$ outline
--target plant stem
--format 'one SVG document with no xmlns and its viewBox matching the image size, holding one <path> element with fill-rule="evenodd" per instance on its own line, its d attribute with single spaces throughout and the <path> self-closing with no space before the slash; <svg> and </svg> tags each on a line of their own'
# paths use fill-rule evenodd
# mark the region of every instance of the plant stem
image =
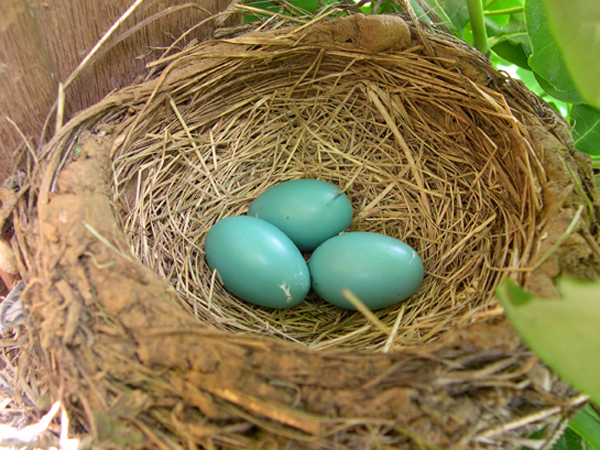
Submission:
<svg viewBox="0 0 600 450">
<path fill-rule="evenodd" d="M 482 0 L 467 0 L 468 8 L 475 48 L 485 55 L 489 50 L 489 44 L 486 31 Z"/>
<path fill-rule="evenodd" d="M 499 15 L 510 14 L 522 12 L 524 11 L 524 7 L 522 6 L 517 6 L 519 7 L 515 7 L 501 10 L 485 11 L 484 10 L 484 15 L 486 16 Z"/>
</svg>

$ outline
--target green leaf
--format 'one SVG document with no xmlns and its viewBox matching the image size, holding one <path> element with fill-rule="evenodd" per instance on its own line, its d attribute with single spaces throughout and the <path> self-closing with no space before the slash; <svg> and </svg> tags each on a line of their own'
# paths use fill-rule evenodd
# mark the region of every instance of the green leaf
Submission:
<svg viewBox="0 0 600 450">
<path fill-rule="evenodd" d="M 525 14 L 528 32 L 532 47 L 532 54 L 529 59 L 529 64 L 535 73 L 547 83 L 552 86 L 553 90 L 558 93 L 565 92 L 576 92 L 576 89 L 564 64 L 560 52 L 553 39 L 544 7 L 541 0 L 526 0 L 525 5 Z M 561 100 L 566 101 L 563 97 L 556 97 Z M 541 86 L 545 88 L 544 84 L 540 82 Z"/>
<path fill-rule="evenodd" d="M 514 44 L 522 44 L 527 54 L 531 56 L 532 50 L 531 42 L 527 30 L 526 22 L 524 13 L 511 14 L 508 24 L 501 29 L 502 35 L 505 35 L 510 42 Z"/>
<path fill-rule="evenodd" d="M 559 49 L 564 57 L 564 61 L 579 92 L 588 104 L 600 109 L 600 15 L 600 2 L 596 0 L 543 0 L 548 13 L 548 21 Z"/>
<path fill-rule="evenodd" d="M 256 0 L 254 1 L 247 2 L 247 5 L 259 9 L 273 13 L 281 13 L 285 15 L 291 15 L 290 10 L 283 7 L 283 3 L 281 2 L 265 0 Z M 297 9 L 293 11 L 293 15 L 304 14 L 311 14 L 317 11 L 319 4 L 319 0 L 288 0 L 289 4 L 294 6 Z M 257 21 L 271 16 L 267 14 L 251 14 L 249 13 L 244 15 L 243 19 L 245 23 Z"/>
<path fill-rule="evenodd" d="M 527 32 L 524 13 L 516 13 L 510 15 L 510 19 L 506 25 L 502 27 L 498 27 L 495 23 L 488 21 L 486 23 L 488 27 L 488 36 L 490 36 L 490 43 L 493 52 L 500 57 L 509 62 L 523 69 L 530 71 L 532 70 L 529 64 L 528 59 L 532 52 L 529 37 Z"/>
<path fill-rule="evenodd" d="M 460 37 L 464 37 L 464 29 L 469 23 L 469 13 L 467 4 L 465 0 L 427 0 L 428 4 L 436 9 L 441 6 L 445 12 L 445 14 L 449 19 L 452 25 L 451 28 L 455 29 Z"/>
<path fill-rule="evenodd" d="M 288 0 L 291 4 L 300 9 L 306 11 L 310 13 L 312 13 L 316 12 L 319 7 L 319 3 L 318 0 Z"/>
<path fill-rule="evenodd" d="M 495 2 L 489 7 L 484 7 L 485 11 L 484 12 L 488 18 L 495 22 L 501 26 L 506 26 L 510 19 L 511 13 L 499 14 L 500 13 L 514 9 L 514 8 L 523 7 L 524 0 L 500 0 Z"/>
<path fill-rule="evenodd" d="M 391 11 L 390 1 L 384 1 L 382 5 L 380 5 L 377 11 L 373 12 L 373 8 L 375 2 L 372 1 L 361 7 L 360 6 L 360 11 L 368 15 L 373 14 L 384 14 L 392 12 Z M 294 0 L 297 2 L 294 4 L 302 3 L 303 0 Z M 312 1 L 314 0 L 309 0 Z"/>
<path fill-rule="evenodd" d="M 571 429 L 567 428 L 562 435 L 556 442 L 552 448 L 552 450 L 594 450 L 584 439 Z M 543 431 L 535 431 L 530 437 L 530 439 L 538 440 L 542 439 L 544 435 Z M 523 450 L 533 450 L 529 447 L 523 447 Z"/>
<path fill-rule="evenodd" d="M 574 87 L 568 90 L 559 90 L 536 72 L 534 71 L 535 78 L 544 91 L 553 97 L 564 102 L 568 103 L 579 104 L 583 102 L 583 101 L 578 92 Z"/>
<path fill-rule="evenodd" d="M 570 429 L 567 428 L 564 433 L 561 437 L 556 443 L 551 450 L 592 450 L 582 438 L 576 433 Z"/>
<path fill-rule="evenodd" d="M 576 388 L 588 394 L 595 403 L 600 402 L 600 332 L 600 282 L 585 282 L 569 279 L 559 279 L 558 288 L 562 295 L 562 299 L 545 299 L 536 297 L 522 290 L 514 281 L 507 279 L 497 288 L 497 297 L 504 307 L 506 315 L 524 341 L 540 358 L 548 366 Z"/>
<path fill-rule="evenodd" d="M 571 119 L 574 125 L 573 136 L 576 148 L 581 151 L 590 155 L 600 156 L 600 111 L 597 110 L 587 105 L 574 105 L 571 112 Z"/>
<path fill-rule="evenodd" d="M 497 44 L 492 47 L 492 51 L 502 58 L 509 62 L 525 69 L 531 70 L 528 61 L 528 56 L 522 43 L 514 44 L 508 40 L 505 40 Z"/>
<path fill-rule="evenodd" d="M 375 12 L 378 14 L 387 14 L 391 12 L 391 6 L 389 1 L 385 1 L 381 7 Z M 370 3 L 373 4 L 373 2 Z M 301 1 L 303 0 L 298 0 Z"/>
<path fill-rule="evenodd" d="M 583 410 L 573 417 L 569 423 L 569 428 L 576 432 L 580 436 L 586 440 L 595 450 L 600 450 L 600 418 L 592 408 L 588 404 Z"/>
</svg>

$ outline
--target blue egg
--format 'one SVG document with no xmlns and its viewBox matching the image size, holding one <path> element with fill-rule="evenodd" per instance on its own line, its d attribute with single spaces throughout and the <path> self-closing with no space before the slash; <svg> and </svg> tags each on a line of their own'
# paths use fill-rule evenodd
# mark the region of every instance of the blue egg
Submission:
<svg viewBox="0 0 600 450">
<path fill-rule="evenodd" d="M 208 232 L 205 244 L 205 255 L 211 271 L 216 269 L 224 287 L 237 296 L 253 304 L 274 308 L 282 308 L 294 306 L 304 299 L 310 288 L 310 275 L 303 256 L 291 240 L 280 229 L 265 221 L 254 217 L 244 216 L 233 216 L 217 222 Z"/>
<path fill-rule="evenodd" d="M 326 240 L 338 234 L 350 225 L 352 218 L 352 204 L 346 195 L 340 192 L 338 187 L 323 181 L 312 179 L 298 179 L 276 185 L 262 193 L 251 205 L 247 215 L 265 220 L 274 225 L 285 233 L 301 251 L 313 250 Z"/>
<path fill-rule="evenodd" d="M 367 232 L 349 232 L 334 237 L 321 244 L 313 253 L 308 264 L 313 289 L 322 298 L 328 302 L 346 309 L 356 309 L 342 294 L 342 289 L 347 288 L 372 310 L 387 307 L 407 299 L 417 290 L 423 280 L 424 272 L 422 261 L 417 252 L 404 242 L 382 234 Z"/>
</svg>

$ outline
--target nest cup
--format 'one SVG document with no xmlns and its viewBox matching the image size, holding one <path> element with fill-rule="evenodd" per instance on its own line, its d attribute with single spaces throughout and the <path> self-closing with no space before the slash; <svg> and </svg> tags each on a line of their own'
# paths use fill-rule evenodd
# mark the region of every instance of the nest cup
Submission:
<svg viewBox="0 0 600 450">
<path fill-rule="evenodd" d="M 575 394 L 536 360 L 503 319 L 493 294 L 501 280 L 510 276 L 531 292 L 546 296 L 558 295 L 552 279 L 561 273 L 590 278 L 597 276 L 598 206 L 589 161 L 575 150 L 567 127 L 554 111 L 517 82 L 496 71 L 472 48 L 397 16 L 367 17 L 359 14 L 332 18 L 334 13 L 310 21 L 296 18 L 268 22 L 248 32 L 220 31 L 224 38 L 192 45 L 152 63 L 153 75 L 147 82 L 118 91 L 70 121 L 45 149 L 42 168 L 33 174 L 39 206 L 22 202 L 17 220 L 23 228 L 21 265 L 43 280 L 29 291 L 34 361 L 48 373 L 47 382 L 79 420 L 78 432 L 91 434 L 96 440 L 195 445 L 208 448 L 375 448 L 426 448 L 432 445 L 457 448 L 518 447 L 532 430 L 545 429 L 542 441 L 551 439 Z M 313 294 L 293 308 L 274 310 L 250 305 L 225 291 L 207 265 L 202 247 L 210 226 L 226 217 L 245 213 L 253 200 L 272 185 L 300 178 L 316 178 L 336 185 L 350 198 L 355 211 L 350 230 L 379 232 L 411 244 L 424 261 L 425 277 L 420 289 L 406 302 L 365 315 L 331 306 Z M 51 350 L 54 364 L 42 362 Z M 51 305 L 63 312 L 58 321 Z M 93 374 L 102 382 L 92 388 Z M 552 413 L 534 415 L 558 405 Z M 136 429 L 127 435 L 123 423 Z"/>
<path fill-rule="evenodd" d="M 204 71 L 168 89 L 161 88 L 139 114 L 125 119 L 127 141 L 115 149 L 113 197 L 134 254 L 173 286 L 188 301 L 199 320 L 233 333 L 252 331 L 296 342 L 318 349 L 342 346 L 373 350 L 425 343 L 435 339 L 447 329 L 496 307 L 494 291 L 502 277 L 534 260 L 539 237 L 540 184 L 537 173 L 543 170 L 529 131 L 545 127 L 532 113 L 556 120 L 553 113 L 534 103 L 527 115 L 515 113 L 516 102 L 533 101 L 529 95 L 473 55 L 478 65 L 462 69 L 448 47 L 430 57 L 401 18 L 386 16 L 375 18 L 359 15 L 333 22 L 315 23 L 306 34 L 287 29 L 247 34 L 237 43 L 206 44 L 183 53 L 165 76 L 176 76 L 177 65 L 200 64 Z M 253 200 L 271 186 L 299 178 L 314 178 L 334 184 L 351 199 L 355 214 L 349 231 L 381 232 L 410 244 L 423 259 L 426 274 L 423 284 L 410 301 L 375 312 L 377 327 L 371 317 L 344 311 L 311 295 L 298 307 L 276 310 L 257 307 L 235 298 L 216 282 L 204 258 L 203 245 L 207 232 L 215 222 L 229 216 L 245 214 Z M 538 295 L 554 294 L 551 278 L 534 285 Z M 522 283 L 532 276 L 515 276 Z"/>
</svg>

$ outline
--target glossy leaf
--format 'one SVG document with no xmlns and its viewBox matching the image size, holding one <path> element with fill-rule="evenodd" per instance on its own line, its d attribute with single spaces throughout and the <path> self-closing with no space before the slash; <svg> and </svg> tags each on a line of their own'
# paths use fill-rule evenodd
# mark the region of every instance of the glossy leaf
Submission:
<svg viewBox="0 0 600 450">
<path fill-rule="evenodd" d="M 562 295 L 562 299 L 548 299 L 538 298 L 524 291 L 513 281 L 509 279 L 503 282 L 497 290 L 497 296 L 504 307 L 507 316 L 523 340 L 549 367 L 575 387 L 589 395 L 594 402 L 600 402 L 600 382 L 598 376 L 600 372 L 600 312 L 600 282 L 584 282 L 568 279 L 560 279 L 558 287 Z"/>
<path fill-rule="evenodd" d="M 571 112 L 571 117 L 574 127 L 573 136 L 576 148 L 581 151 L 594 156 L 600 156 L 600 111 L 597 110 L 587 105 L 575 105 Z"/>
<path fill-rule="evenodd" d="M 545 6 L 548 13 L 548 21 L 558 47 L 568 68 L 575 85 L 587 103 L 599 109 L 600 107 L 600 0 L 543 0 Z"/>
<path fill-rule="evenodd" d="M 525 14 L 528 32 L 532 47 L 532 54 L 529 59 L 529 64 L 535 73 L 548 84 L 549 84 L 557 95 L 564 92 L 569 93 L 576 91 L 575 87 L 565 66 L 560 52 L 553 39 L 542 0 L 526 0 L 525 7 Z M 571 102 L 571 101 L 559 95 L 560 100 Z M 545 88 L 544 84 L 540 82 L 541 86 Z M 554 93 L 550 92 L 553 97 Z"/>
</svg>

